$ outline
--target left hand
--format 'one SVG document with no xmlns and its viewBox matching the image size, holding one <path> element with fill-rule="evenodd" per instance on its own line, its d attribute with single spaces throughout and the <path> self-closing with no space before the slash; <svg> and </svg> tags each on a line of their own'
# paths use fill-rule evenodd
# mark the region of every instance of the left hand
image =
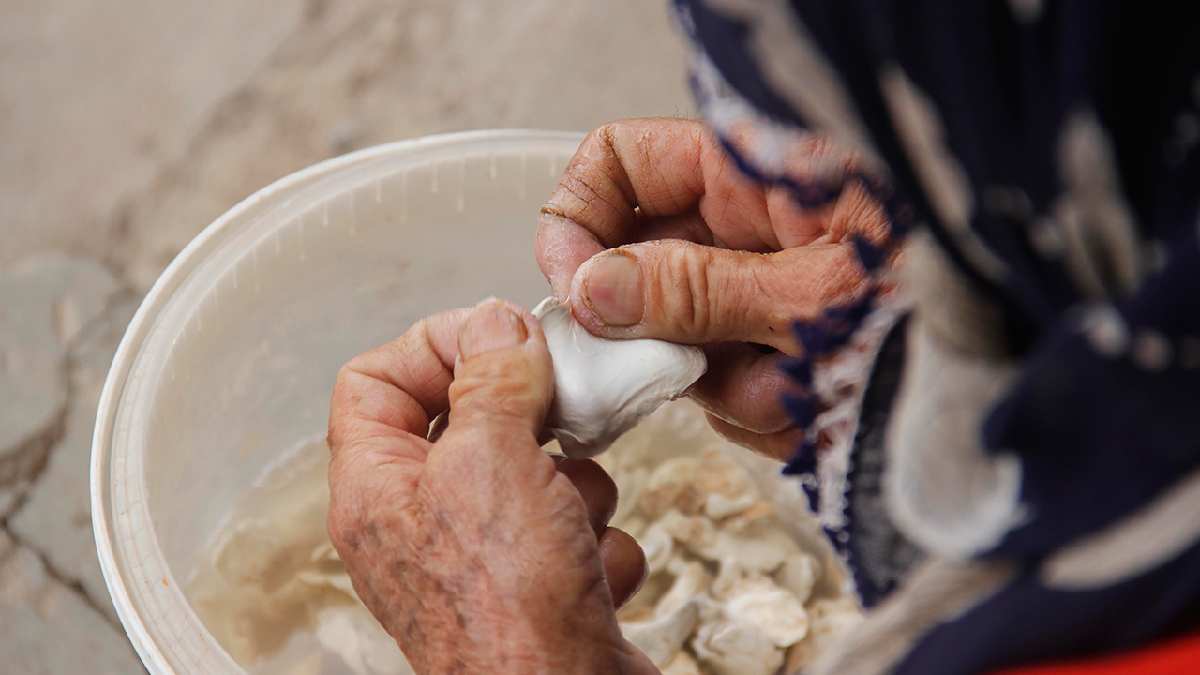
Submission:
<svg viewBox="0 0 1200 675">
<path fill-rule="evenodd" d="M 496 300 L 473 309 L 446 312 L 420 322 L 398 340 L 353 359 L 339 374 L 332 402 L 328 440 L 331 451 L 329 532 L 359 596 L 401 647 L 417 673 L 623 673 L 649 675 L 659 672 L 644 655 L 621 637 L 614 609 L 631 596 L 645 575 L 644 554 L 628 534 L 607 526 L 616 504 L 616 484 L 591 460 L 554 460 L 542 451 L 537 440 L 553 391 L 552 364 L 539 323 L 527 312 Z M 425 440 L 431 418 L 449 409 L 450 424 L 436 442 Z"/>
<path fill-rule="evenodd" d="M 713 134 L 699 121 L 666 118 L 625 120 L 600 127 L 585 138 L 541 212 L 535 254 L 557 297 L 568 300 L 576 319 L 593 334 L 613 338 L 649 337 L 705 346 L 710 370 L 688 394 L 708 411 L 713 428 L 731 440 L 778 459 L 786 459 L 799 446 L 804 430 L 794 426 L 778 401 L 790 384 L 778 366 L 781 355 L 796 355 L 799 348 L 790 331 L 793 320 L 815 317 L 828 307 L 853 297 L 864 280 L 848 236 L 857 233 L 877 243 L 886 235 L 887 221 L 881 206 L 859 184 L 848 185 L 834 202 L 816 211 L 798 209 L 786 188 L 764 188 L 741 173 Z M 798 162 L 854 161 L 836 158 L 829 143 L 815 137 Z"/>
</svg>

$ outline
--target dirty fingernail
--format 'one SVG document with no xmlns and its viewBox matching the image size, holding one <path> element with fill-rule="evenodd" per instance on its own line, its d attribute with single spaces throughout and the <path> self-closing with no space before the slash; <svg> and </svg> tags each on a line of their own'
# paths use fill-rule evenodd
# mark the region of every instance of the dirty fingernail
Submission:
<svg viewBox="0 0 1200 675">
<path fill-rule="evenodd" d="M 641 272 L 636 260 L 630 255 L 617 251 L 605 254 L 589 263 L 583 283 L 583 291 L 587 305 L 604 323 L 613 326 L 629 326 L 641 322 L 644 311 Z"/>
<path fill-rule="evenodd" d="M 468 317 L 459 333 L 459 352 L 461 357 L 465 359 L 482 353 L 519 346 L 528 338 L 527 329 L 521 317 L 507 306 L 496 300 L 487 300 L 476 307 Z"/>
</svg>

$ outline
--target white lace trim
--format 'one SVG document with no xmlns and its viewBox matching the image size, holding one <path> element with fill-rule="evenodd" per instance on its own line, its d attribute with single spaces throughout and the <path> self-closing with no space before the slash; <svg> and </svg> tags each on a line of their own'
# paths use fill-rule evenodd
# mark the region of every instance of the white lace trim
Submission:
<svg viewBox="0 0 1200 675">
<path fill-rule="evenodd" d="M 847 524 L 847 477 L 851 467 L 851 451 L 859 426 L 863 399 L 879 350 L 892 327 L 907 308 L 907 302 L 896 294 L 879 297 L 877 306 L 864 320 L 847 345 L 835 354 L 814 364 L 813 381 L 815 392 L 830 407 L 818 415 L 811 428 L 812 433 L 824 436 L 829 442 L 819 450 L 817 473 L 820 489 L 820 497 L 817 514 L 823 526 L 835 531 L 844 529 Z"/>
<path fill-rule="evenodd" d="M 760 112 L 736 93 L 705 54 L 696 50 L 692 60 L 692 74 L 697 86 L 696 98 L 701 115 L 718 136 L 734 146 L 741 157 L 769 180 L 788 179 L 800 184 L 839 185 L 844 183 L 850 171 L 863 162 L 864 154 L 845 145 L 835 145 L 819 135 L 805 129 L 774 121 Z"/>
</svg>

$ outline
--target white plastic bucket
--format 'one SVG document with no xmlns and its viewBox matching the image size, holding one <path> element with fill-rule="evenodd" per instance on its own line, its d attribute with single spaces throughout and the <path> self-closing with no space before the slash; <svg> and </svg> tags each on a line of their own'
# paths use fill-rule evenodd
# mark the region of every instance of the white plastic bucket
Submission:
<svg viewBox="0 0 1200 675">
<path fill-rule="evenodd" d="M 93 521 L 100 562 L 117 612 L 143 662 L 152 673 L 244 673 L 210 634 L 193 611 L 183 586 L 232 503 L 280 454 L 323 432 L 329 395 L 337 368 L 356 353 L 396 336 L 420 316 L 495 295 L 530 305 L 548 292 L 531 256 L 536 212 L 579 142 L 579 134 L 536 131 L 483 131 L 430 137 L 372 148 L 306 168 L 252 195 L 206 228 L 169 266 L 146 297 L 118 349 L 100 401 L 91 468 Z"/>
</svg>

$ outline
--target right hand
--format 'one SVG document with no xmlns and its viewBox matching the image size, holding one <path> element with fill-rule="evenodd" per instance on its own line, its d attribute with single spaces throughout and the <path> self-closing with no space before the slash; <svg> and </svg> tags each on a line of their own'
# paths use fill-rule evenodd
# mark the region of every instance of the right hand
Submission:
<svg viewBox="0 0 1200 675">
<path fill-rule="evenodd" d="M 615 611 L 638 588 L 646 572 L 645 556 L 631 536 L 607 525 L 616 508 L 617 487 L 601 467 L 590 460 L 555 460 L 542 451 L 537 439 L 553 394 L 552 364 L 540 324 L 527 312 L 506 303 L 487 301 L 472 310 L 445 312 L 421 321 L 397 340 L 352 359 L 340 372 L 332 399 L 328 439 L 331 452 L 329 532 L 360 598 L 402 648 L 417 673 L 617 673 L 655 675 L 659 672 L 644 654 L 621 636 Z M 436 442 L 425 438 L 432 418 L 448 410 L 450 422 Z"/>
<path fill-rule="evenodd" d="M 877 244 L 887 235 L 887 221 L 880 204 L 856 183 L 847 187 L 833 204 L 817 211 L 800 211 L 784 188 L 764 188 L 741 173 L 710 131 L 698 121 L 665 118 L 618 121 L 593 130 L 584 140 L 560 180 L 557 190 L 541 209 L 535 255 L 556 296 L 569 301 L 575 318 L 595 335 L 616 338 L 648 337 L 705 346 L 710 369 L 688 394 L 707 410 L 713 429 L 733 441 L 783 461 L 795 451 L 805 431 L 793 425 L 778 400 L 790 386 L 778 363 L 782 355 L 799 355 L 790 327 L 793 320 L 816 317 L 826 308 L 855 296 L 865 279 L 848 236 L 856 233 Z M 831 155 L 830 145 L 814 138 L 808 161 Z"/>
</svg>

